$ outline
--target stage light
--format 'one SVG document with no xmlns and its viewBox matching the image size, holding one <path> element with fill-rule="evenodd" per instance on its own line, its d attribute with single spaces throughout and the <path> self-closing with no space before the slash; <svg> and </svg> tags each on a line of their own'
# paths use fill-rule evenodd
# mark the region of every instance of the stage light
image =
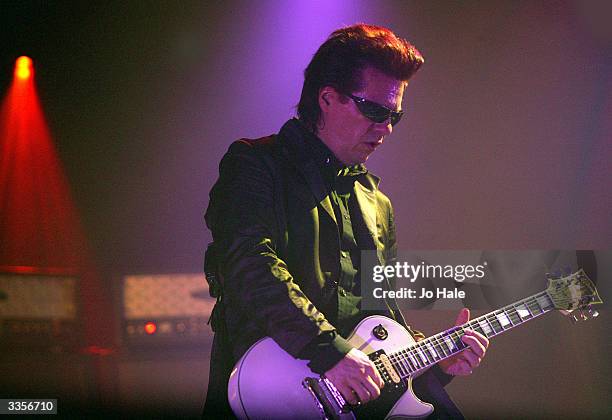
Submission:
<svg viewBox="0 0 612 420">
<path fill-rule="evenodd" d="M 156 324 L 152 322 L 147 322 L 145 325 L 145 332 L 150 335 L 154 334 L 156 332 L 157 328 Z"/>
<path fill-rule="evenodd" d="M 32 61 L 29 57 L 25 56 L 20 56 L 22 57 L 17 58 L 15 65 L 15 77 L 19 79 L 23 80 L 27 79 L 31 77 L 33 73 L 33 66 Z"/>
<path fill-rule="evenodd" d="M 112 340 L 112 317 L 104 312 L 109 303 L 100 298 L 105 289 L 91 257 L 89 245 L 72 193 L 41 105 L 35 81 L 32 59 L 22 55 L 15 62 L 12 82 L 0 105 L 0 270 L 7 266 L 9 272 L 25 273 L 29 270 L 40 272 L 74 273 L 79 279 L 79 289 L 83 305 L 85 336 L 88 344 L 108 346 Z"/>
</svg>

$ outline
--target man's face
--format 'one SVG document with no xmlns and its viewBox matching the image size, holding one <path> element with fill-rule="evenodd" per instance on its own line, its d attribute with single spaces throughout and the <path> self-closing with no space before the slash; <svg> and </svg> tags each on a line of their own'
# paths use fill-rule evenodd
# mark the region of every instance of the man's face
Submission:
<svg viewBox="0 0 612 420">
<path fill-rule="evenodd" d="M 321 91 L 324 98 L 321 102 L 323 123 L 319 130 L 318 135 L 340 161 L 347 165 L 352 165 L 365 162 L 373 151 L 382 144 L 384 137 L 392 132 L 392 127 L 389 120 L 379 123 L 375 123 L 362 114 L 353 100 L 331 88 L 325 88 Z M 406 83 L 386 75 L 378 70 L 368 67 L 362 71 L 362 90 L 350 93 L 357 97 L 363 98 L 396 111 L 401 110 L 401 104 Z"/>
</svg>

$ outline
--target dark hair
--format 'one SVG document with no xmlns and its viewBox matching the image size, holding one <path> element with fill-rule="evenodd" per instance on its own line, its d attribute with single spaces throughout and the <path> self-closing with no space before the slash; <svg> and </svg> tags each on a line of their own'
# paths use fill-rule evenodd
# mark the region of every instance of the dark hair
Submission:
<svg viewBox="0 0 612 420">
<path fill-rule="evenodd" d="M 392 31 L 387 28 L 363 24 L 357 24 L 336 30 L 328 38 L 318 49 L 305 71 L 305 79 L 297 112 L 300 119 L 311 131 L 316 132 L 321 112 L 318 101 L 320 89 L 327 86 L 333 87 L 341 93 L 351 93 L 361 89 L 361 71 L 367 67 L 372 67 L 398 80 L 407 81 L 420 67 L 424 63 L 424 59 L 418 50 L 405 39 L 397 37 Z"/>
</svg>

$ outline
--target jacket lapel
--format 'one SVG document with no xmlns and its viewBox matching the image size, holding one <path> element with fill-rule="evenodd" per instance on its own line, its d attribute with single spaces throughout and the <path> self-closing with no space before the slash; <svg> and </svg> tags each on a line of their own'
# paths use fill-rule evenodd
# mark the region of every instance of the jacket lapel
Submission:
<svg viewBox="0 0 612 420">
<path fill-rule="evenodd" d="M 374 245 L 379 249 L 377 218 L 377 211 L 375 191 L 363 185 L 361 182 L 357 181 L 354 188 L 355 196 L 359 205 L 364 221 Z"/>
<path fill-rule="evenodd" d="M 306 146 L 304 142 L 313 140 L 303 138 L 304 134 L 299 128 L 295 126 L 296 122 L 290 120 L 281 130 L 279 135 L 283 135 L 285 131 L 290 131 L 292 135 L 283 136 L 288 147 L 285 150 L 288 157 L 302 175 L 305 181 L 315 198 L 317 203 L 333 221 L 337 226 L 337 221 L 333 209 L 329 195 L 322 174 L 315 161 L 309 158 L 311 154 Z"/>
<path fill-rule="evenodd" d="M 385 245 L 379 240 L 379 227 L 381 222 L 378 211 L 378 207 L 376 204 L 376 190 L 378 182 L 378 178 L 371 174 L 360 177 L 359 181 L 355 182 L 355 197 L 359 205 L 365 226 L 368 229 L 370 244 L 364 244 L 366 248 L 372 249 L 376 249 L 376 255 L 380 264 L 384 264 L 385 259 L 383 255 Z"/>
</svg>

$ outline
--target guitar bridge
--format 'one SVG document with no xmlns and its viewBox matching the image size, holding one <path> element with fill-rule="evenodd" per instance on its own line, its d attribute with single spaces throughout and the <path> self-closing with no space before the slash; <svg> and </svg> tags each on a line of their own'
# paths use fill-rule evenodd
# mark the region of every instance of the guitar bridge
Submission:
<svg viewBox="0 0 612 420">
<path fill-rule="evenodd" d="M 323 377 L 317 378 L 308 377 L 303 380 L 302 384 L 313 396 L 318 407 L 321 412 L 322 419 L 337 420 L 342 420 L 355 419 L 346 401 L 338 390 L 328 379 Z"/>
</svg>

